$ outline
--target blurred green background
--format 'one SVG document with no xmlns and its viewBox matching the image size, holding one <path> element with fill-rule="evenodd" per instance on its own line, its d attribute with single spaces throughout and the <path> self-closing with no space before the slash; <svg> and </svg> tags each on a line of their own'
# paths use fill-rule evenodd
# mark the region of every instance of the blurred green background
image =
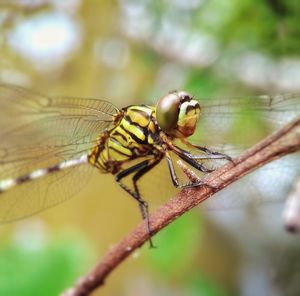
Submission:
<svg viewBox="0 0 300 296">
<path fill-rule="evenodd" d="M 63 95 L 85 97 L 105 98 L 119 107 L 142 103 L 154 104 L 159 97 L 174 89 L 185 89 L 198 97 L 209 96 L 295 92 L 300 91 L 300 2 L 293 0 L 166 0 L 162 1 L 140 0 L 99 1 L 91 0 L 37 0 L 0 0 L 0 80 L 25 86 L 49 95 Z M 300 238 L 285 233 L 280 218 L 282 207 L 272 204 L 265 208 L 206 211 L 194 210 L 181 218 L 157 235 L 154 240 L 158 248 L 151 250 L 146 246 L 136 252 L 110 276 L 105 285 L 93 295 L 174 295 L 178 296 L 269 295 L 300 295 Z M 0 295 L 18 296 L 31 295 L 57 295 L 93 266 L 106 251 L 140 221 L 138 207 L 114 182 L 113 177 L 95 173 L 90 182 L 79 194 L 68 202 L 28 219 L 0 226 Z M 152 210 L 169 197 L 154 190 L 160 186 L 154 182 L 148 184 L 148 200 Z"/>
</svg>

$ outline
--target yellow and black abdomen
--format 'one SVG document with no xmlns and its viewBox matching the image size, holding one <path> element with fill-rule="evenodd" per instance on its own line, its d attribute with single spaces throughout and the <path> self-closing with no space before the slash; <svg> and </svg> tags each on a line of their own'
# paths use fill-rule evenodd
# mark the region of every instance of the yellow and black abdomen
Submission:
<svg viewBox="0 0 300 296">
<path fill-rule="evenodd" d="M 152 154 L 153 146 L 155 139 L 159 132 L 155 117 L 155 111 L 153 107 L 142 105 L 134 105 L 126 108 L 122 109 L 117 117 L 118 119 L 112 128 L 101 135 L 98 145 L 92 150 L 89 156 L 89 161 L 104 172 L 116 173 L 120 170 L 121 164 L 127 161 Z"/>
</svg>

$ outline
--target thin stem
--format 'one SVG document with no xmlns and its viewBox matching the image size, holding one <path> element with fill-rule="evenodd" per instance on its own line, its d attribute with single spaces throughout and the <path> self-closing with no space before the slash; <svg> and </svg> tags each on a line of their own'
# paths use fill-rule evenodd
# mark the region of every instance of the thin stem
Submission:
<svg viewBox="0 0 300 296">
<path fill-rule="evenodd" d="M 211 173 L 201 180 L 205 185 L 193 188 L 185 189 L 178 193 L 171 199 L 157 209 L 150 217 L 150 224 L 153 235 L 188 211 L 230 184 L 239 179 L 243 176 L 268 163 L 283 156 L 300 150 L 300 117 L 258 143 L 231 162 Z M 108 275 L 136 249 L 140 247 L 149 239 L 146 225 L 143 221 L 131 232 L 111 249 L 94 268 L 88 274 L 81 278 L 75 286 L 62 295 L 69 296 L 86 296 L 103 284 Z M 197 181 L 197 176 L 192 173 L 189 169 L 181 165 L 188 177 L 193 181 Z"/>
</svg>

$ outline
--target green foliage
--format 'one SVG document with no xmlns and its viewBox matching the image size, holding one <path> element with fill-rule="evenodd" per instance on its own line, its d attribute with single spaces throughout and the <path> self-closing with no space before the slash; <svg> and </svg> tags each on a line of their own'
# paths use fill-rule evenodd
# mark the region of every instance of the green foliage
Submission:
<svg viewBox="0 0 300 296">
<path fill-rule="evenodd" d="M 202 296 L 229 296 L 228 292 L 215 281 L 211 279 L 206 275 L 203 273 L 198 273 L 200 274 L 193 275 L 187 280 L 186 285 L 186 295 L 189 296 L 197 296 L 201 295 Z"/>
<path fill-rule="evenodd" d="M 90 249 L 83 239 L 65 238 L 58 237 L 48 242 L 44 242 L 34 245 L 23 245 L 14 241 L 7 241 L 0 246 L 0 295 L 21 296 L 36 296 L 40 295 L 47 296 L 53 296 L 58 295 L 69 286 L 73 284 L 80 274 L 84 272 L 90 259 L 89 257 L 91 253 Z"/>
<path fill-rule="evenodd" d="M 192 296 L 200 295 L 207 296 L 225 296 L 229 295 L 223 287 L 207 273 L 200 271 L 202 269 L 198 266 L 195 270 L 194 264 L 201 248 L 203 229 L 203 225 L 199 215 L 192 212 L 181 217 L 159 233 L 154 237 L 154 241 L 157 248 L 147 253 L 147 260 L 151 266 L 152 269 L 157 277 L 165 279 L 169 281 L 175 281 L 177 285 L 183 289 L 185 294 L 183 295 Z"/>
<path fill-rule="evenodd" d="M 199 243 L 201 242 L 202 224 L 198 215 L 191 213 L 189 213 L 181 217 L 166 228 L 161 231 L 154 237 L 154 241 L 157 248 L 147 254 L 147 258 L 156 273 L 168 278 L 171 276 L 177 276 L 184 273 L 185 270 L 189 268 L 199 247 Z"/>
<path fill-rule="evenodd" d="M 191 70 L 187 76 L 186 82 L 185 85 L 185 89 L 188 89 L 190 93 L 194 94 L 197 98 L 213 96 L 217 90 L 223 87 L 224 87 L 224 81 L 221 80 L 216 77 L 211 71 L 207 71 Z"/>
</svg>

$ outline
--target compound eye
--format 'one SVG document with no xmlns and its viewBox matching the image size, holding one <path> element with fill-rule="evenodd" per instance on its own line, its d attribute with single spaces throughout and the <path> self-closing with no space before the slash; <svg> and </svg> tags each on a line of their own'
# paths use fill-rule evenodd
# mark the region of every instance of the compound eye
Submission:
<svg viewBox="0 0 300 296">
<path fill-rule="evenodd" d="M 181 103 L 186 102 L 190 102 L 193 98 L 190 94 L 184 91 L 180 91 L 176 94 L 179 96 L 180 100 Z"/>
<path fill-rule="evenodd" d="M 159 99 L 156 108 L 156 116 L 158 124 L 162 130 L 166 132 L 171 131 L 177 127 L 177 123 L 178 119 L 180 104 L 180 99 L 177 93 L 171 93 Z"/>
</svg>

